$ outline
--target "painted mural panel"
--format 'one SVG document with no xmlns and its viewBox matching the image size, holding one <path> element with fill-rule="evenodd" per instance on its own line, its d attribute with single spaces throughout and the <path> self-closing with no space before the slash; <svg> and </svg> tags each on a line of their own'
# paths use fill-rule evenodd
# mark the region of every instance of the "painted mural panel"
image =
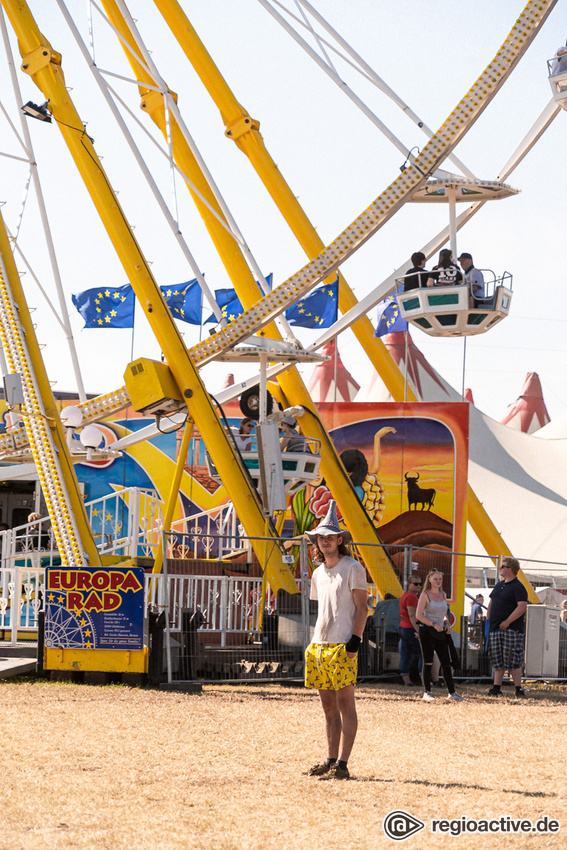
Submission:
<svg viewBox="0 0 567 850">
<path fill-rule="evenodd" d="M 467 403 L 443 404 L 421 403 L 351 404 L 323 404 L 319 406 L 321 417 L 329 432 L 362 502 L 377 529 L 381 541 L 389 547 L 411 545 L 419 548 L 415 556 L 423 574 L 433 566 L 440 566 L 447 575 L 446 589 L 453 598 L 457 589 L 457 562 L 448 555 L 452 551 L 463 551 L 466 525 L 465 513 L 467 485 L 469 408 Z M 403 557 L 390 547 L 391 558 L 403 576 Z M 319 504 L 315 502 L 316 513 L 320 513 Z M 439 555 L 439 551 L 448 553 L 445 558 Z M 322 500 L 320 491 L 314 495 Z"/>
</svg>

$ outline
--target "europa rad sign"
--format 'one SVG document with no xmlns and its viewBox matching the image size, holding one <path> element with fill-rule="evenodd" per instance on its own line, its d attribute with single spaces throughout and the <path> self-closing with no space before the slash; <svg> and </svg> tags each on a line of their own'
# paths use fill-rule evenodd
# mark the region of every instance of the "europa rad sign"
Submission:
<svg viewBox="0 0 567 850">
<path fill-rule="evenodd" d="M 144 620 L 144 570 L 140 568 L 123 568 L 115 567 L 107 569 L 95 568 L 67 569 L 59 567 L 51 567 L 46 570 L 45 599 L 45 647 L 49 649 L 119 649 L 133 651 L 143 649 Z"/>
</svg>

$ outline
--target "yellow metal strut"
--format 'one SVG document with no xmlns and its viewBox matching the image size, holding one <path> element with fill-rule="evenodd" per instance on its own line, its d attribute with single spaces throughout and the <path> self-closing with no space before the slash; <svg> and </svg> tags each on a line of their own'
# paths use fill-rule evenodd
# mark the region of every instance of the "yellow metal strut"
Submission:
<svg viewBox="0 0 567 850">
<path fill-rule="evenodd" d="M 24 403 L 20 410 L 47 508 L 56 545 L 64 566 L 86 566 L 87 560 L 93 566 L 101 565 L 101 559 L 92 534 L 66 442 L 57 407 L 44 365 L 40 349 L 13 256 L 3 218 L 0 213 L 0 332 L 9 372 L 21 376 Z"/>
</svg>

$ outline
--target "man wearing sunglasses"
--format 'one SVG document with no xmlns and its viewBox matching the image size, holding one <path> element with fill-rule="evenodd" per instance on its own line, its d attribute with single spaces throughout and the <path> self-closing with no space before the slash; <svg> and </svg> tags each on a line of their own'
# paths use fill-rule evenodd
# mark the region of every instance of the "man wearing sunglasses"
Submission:
<svg viewBox="0 0 567 850">
<path fill-rule="evenodd" d="M 514 683 L 516 698 L 525 698 L 525 693 L 521 686 L 522 669 L 524 657 L 525 629 L 525 615 L 528 603 L 527 590 L 517 577 L 521 565 L 515 558 L 504 557 L 500 569 L 501 581 L 497 583 L 491 593 L 487 616 L 490 626 L 488 652 L 494 675 L 494 684 L 487 694 L 497 697 L 501 695 L 501 687 L 505 670 L 508 669 Z"/>
<path fill-rule="evenodd" d="M 399 628 L 400 638 L 400 674 L 405 686 L 413 686 L 412 676 L 419 676 L 420 670 L 421 652 L 417 634 L 416 610 L 418 602 L 418 595 L 421 591 L 422 581 L 418 575 L 410 575 L 406 584 L 406 590 L 400 599 L 400 624 Z"/>
</svg>

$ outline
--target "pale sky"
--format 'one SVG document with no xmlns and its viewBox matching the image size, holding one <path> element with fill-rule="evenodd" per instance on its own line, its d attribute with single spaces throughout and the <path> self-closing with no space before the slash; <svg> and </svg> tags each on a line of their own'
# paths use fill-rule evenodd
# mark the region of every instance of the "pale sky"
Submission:
<svg viewBox="0 0 567 850">
<path fill-rule="evenodd" d="M 211 0 L 181 4 L 240 102 L 260 122 L 265 144 L 326 245 L 347 227 L 395 178 L 405 158 L 284 32 L 257 0 Z M 563 256 L 566 184 L 564 160 L 567 116 L 564 110 L 507 182 L 523 191 L 516 197 L 486 205 L 458 235 L 458 251 L 472 252 L 477 266 L 514 274 L 511 316 L 487 334 L 468 339 L 465 380 L 481 410 L 499 420 L 518 395 L 528 371 L 538 372 L 551 418 L 566 413 L 566 275 Z M 363 0 L 354 3 L 320 0 L 314 4 L 373 69 L 435 131 L 496 54 L 524 5 L 516 0 L 479 0 L 473 3 Z M 139 310 L 135 330 L 81 330 L 82 320 L 71 305 L 70 294 L 99 285 L 118 286 L 128 282 L 56 127 L 31 120 L 29 124 L 87 390 L 100 393 L 121 386 L 126 365 L 135 356 L 159 357 L 159 350 Z M 147 48 L 168 86 L 178 94 L 182 115 L 260 267 L 279 284 L 305 264 L 306 258 L 243 154 L 224 135 L 220 115 L 150 0 L 138 0 L 132 7 Z M 128 218 L 160 286 L 193 278 L 69 33 L 54 0 L 31 0 L 30 5 L 45 36 L 62 55 L 66 82 Z M 457 156 L 480 178 L 494 179 L 551 98 L 546 62 L 567 37 L 566 0 L 559 1 L 538 36 L 502 90 L 457 148 Z M 347 280 L 359 299 L 380 283 L 449 222 L 446 207 L 408 204 L 342 267 Z M 230 281 L 179 178 L 176 182 L 180 227 L 211 289 L 230 287 Z M 333 59 L 342 77 L 409 149 L 426 144 L 426 137 L 392 102 L 338 59 Z M 23 280 L 36 320 L 48 370 L 60 391 L 75 389 L 66 349 L 29 274 Z M 412 339 L 447 380 L 461 389 L 463 340 L 431 339 L 414 329 Z M 0 158 L 0 200 L 7 202 L 1 210 L 11 231 L 16 229 L 27 171 L 25 166 L 5 157 Z M 45 288 L 53 293 L 52 278 L 31 197 L 21 222 L 21 246 Z M 93 9 L 95 60 L 99 68 L 132 77 L 115 38 Z M 360 384 L 371 368 L 351 333 L 339 339 L 340 356 Z M 138 128 L 134 130 L 147 162 L 171 202 L 169 166 Z M 115 79 L 111 81 L 149 132 L 156 137 L 151 121 L 140 112 L 136 86 Z M 0 88 L 3 105 L 14 122 L 17 118 L 3 46 L 0 50 Z M 0 113 L 0 151 L 21 154 L 4 115 Z M 219 388 L 228 366 L 212 364 L 203 373 L 212 393 Z M 18 71 L 23 101 L 44 102 L 33 81 Z M 84 3 L 68 3 L 85 39 L 89 36 Z M 180 325 L 189 346 L 199 339 L 200 328 Z M 317 333 L 297 330 L 303 344 L 311 344 Z M 233 369 L 240 381 L 250 372 L 251 366 Z M 283 3 L 298 12 L 293 0 Z M 310 367 L 300 367 L 307 378 Z"/>
</svg>

